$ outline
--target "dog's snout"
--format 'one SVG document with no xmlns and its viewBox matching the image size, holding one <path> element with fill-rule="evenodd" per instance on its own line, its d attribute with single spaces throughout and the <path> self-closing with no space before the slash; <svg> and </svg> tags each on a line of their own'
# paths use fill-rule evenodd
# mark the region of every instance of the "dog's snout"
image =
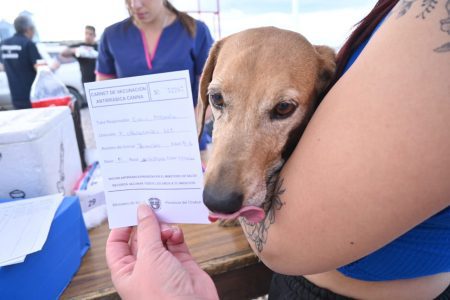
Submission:
<svg viewBox="0 0 450 300">
<path fill-rule="evenodd" d="M 210 186 L 206 186 L 203 192 L 203 199 L 204 203 L 210 211 L 217 213 L 231 214 L 237 211 L 241 208 L 243 200 L 243 193 L 235 190 L 223 188 L 215 188 Z"/>
</svg>

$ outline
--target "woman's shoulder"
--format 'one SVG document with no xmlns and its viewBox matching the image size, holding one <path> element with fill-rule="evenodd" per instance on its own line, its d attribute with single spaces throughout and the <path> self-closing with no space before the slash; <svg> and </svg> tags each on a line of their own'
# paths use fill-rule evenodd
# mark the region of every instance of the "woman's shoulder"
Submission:
<svg viewBox="0 0 450 300">
<path fill-rule="evenodd" d="M 134 25 L 130 17 L 127 18 L 109 26 L 104 30 L 105 34 L 114 34 L 125 30 L 131 26 L 135 26 Z"/>
<path fill-rule="evenodd" d="M 195 19 L 196 29 L 195 39 L 198 41 L 200 40 L 201 41 L 206 39 L 209 40 L 212 44 L 213 40 L 213 39 L 210 31 L 207 25 L 203 21 Z"/>
<path fill-rule="evenodd" d="M 186 26 L 180 18 L 181 17 L 177 17 L 172 23 L 168 25 L 172 32 L 177 32 L 177 34 L 184 31 L 184 32 L 190 36 L 190 39 L 195 40 L 203 40 L 205 37 L 210 38 L 211 34 L 209 29 L 207 25 L 202 21 L 194 18 L 191 18 L 191 20 L 195 29 L 195 34 L 193 37 L 187 32 L 189 31 L 186 27 Z"/>
<path fill-rule="evenodd" d="M 201 32 L 202 33 L 208 32 L 209 34 L 209 29 L 207 25 L 203 21 L 196 19 L 195 20 L 196 27 L 197 29 L 197 33 Z"/>
</svg>

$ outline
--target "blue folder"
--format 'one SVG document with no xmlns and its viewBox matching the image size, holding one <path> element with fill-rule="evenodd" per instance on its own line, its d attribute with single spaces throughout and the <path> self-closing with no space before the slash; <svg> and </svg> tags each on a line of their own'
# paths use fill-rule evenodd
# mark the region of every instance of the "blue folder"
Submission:
<svg viewBox="0 0 450 300">
<path fill-rule="evenodd" d="M 85 224 L 83 219 L 80 205 L 77 197 L 65 197 L 56 212 L 49 233 L 48 237 L 41 251 L 28 255 L 23 263 L 2 267 L 0 267 L 0 299 L 58 299 L 68 285 L 80 266 L 82 258 L 86 253 L 90 246 L 90 242 Z M 10 199 L 0 199 L 0 202 L 12 201 Z"/>
</svg>

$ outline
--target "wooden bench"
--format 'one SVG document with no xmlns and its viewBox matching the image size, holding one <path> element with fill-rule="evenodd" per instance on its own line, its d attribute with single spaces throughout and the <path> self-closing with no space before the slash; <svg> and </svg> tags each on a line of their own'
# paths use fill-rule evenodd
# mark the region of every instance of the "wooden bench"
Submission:
<svg viewBox="0 0 450 300">
<path fill-rule="evenodd" d="M 251 249 L 240 227 L 220 227 L 216 224 L 208 225 L 182 225 L 186 241 L 194 258 L 199 264 L 213 279 L 219 292 L 220 299 L 251 299 L 268 293 L 272 272 L 260 262 L 258 258 Z M 107 268 L 105 256 L 105 246 L 109 231 L 107 224 L 102 224 L 101 226 L 90 230 L 91 248 L 83 259 L 81 266 L 75 277 L 62 295 L 62 299 L 119 299 L 111 281 L 109 269 Z"/>
</svg>

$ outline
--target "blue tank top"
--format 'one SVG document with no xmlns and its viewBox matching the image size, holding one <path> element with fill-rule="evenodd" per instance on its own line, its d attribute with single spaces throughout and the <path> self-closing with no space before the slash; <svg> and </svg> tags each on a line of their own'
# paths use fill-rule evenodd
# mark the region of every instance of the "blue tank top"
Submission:
<svg viewBox="0 0 450 300">
<path fill-rule="evenodd" d="M 380 281 L 415 278 L 445 272 L 450 272 L 450 206 L 418 225 L 403 235 L 376 251 L 354 262 L 337 269 L 343 274 L 349 277 L 361 280 L 370 281 Z M 372 36 L 370 36 L 367 40 L 358 47 L 349 59 L 344 72 L 347 71 L 356 60 Z M 380 27 L 384 20 L 376 28 L 372 34 Z"/>
</svg>

